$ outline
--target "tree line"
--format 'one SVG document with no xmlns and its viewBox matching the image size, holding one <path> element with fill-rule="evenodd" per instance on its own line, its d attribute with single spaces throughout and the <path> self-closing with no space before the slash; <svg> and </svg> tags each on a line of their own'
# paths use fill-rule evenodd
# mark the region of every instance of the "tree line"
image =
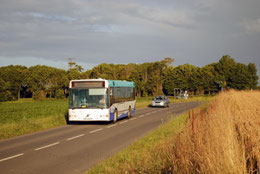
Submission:
<svg viewBox="0 0 260 174">
<path fill-rule="evenodd" d="M 103 63 L 96 66 L 90 70 L 84 71 L 82 67 L 72 60 L 68 62 L 69 69 L 65 70 L 42 65 L 38 65 L 27 68 L 27 67 L 19 65 L 15 66 L 11 65 L 10 66 L 0 67 L 0 101 L 5 101 L 16 100 L 20 98 L 32 98 L 36 99 L 51 98 L 63 98 L 68 97 L 69 93 L 68 86 L 70 80 L 75 79 L 92 79 L 99 78 L 115 80 L 121 80 L 134 81 L 136 88 L 136 95 L 140 97 L 153 96 L 161 94 L 170 95 L 174 95 L 177 88 L 183 91 L 185 90 L 194 95 L 203 94 L 211 94 L 219 92 L 220 90 L 235 89 L 239 90 L 252 89 L 256 89 L 258 82 L 257 70 L 254 63 L 250 63 L 247 65 L 235 62 L 235 60 L 228 55 L 225 55 L 216 63 L 209 64 L 203 67 L 198 67 L 188 64 L 181 65 L 176 67 L 172 66 L 174 59 L 170 58 L 166 58 L 163 60 L 154 62 L 138 64 L 131 63 L 129 64 L 111 64 Z"/>
</svg>

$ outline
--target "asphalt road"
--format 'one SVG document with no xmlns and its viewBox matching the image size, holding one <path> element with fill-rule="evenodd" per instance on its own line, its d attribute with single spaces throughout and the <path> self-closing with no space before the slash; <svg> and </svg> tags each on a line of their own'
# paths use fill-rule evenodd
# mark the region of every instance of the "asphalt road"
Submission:
<svg viewBox="0 0 260 174">
<path fill-rule="evenodd" d="M 89 169 L 103 160 L 125 148 L 135 141 L 144 136 L 151 131 L 155 129 L 161 124 L 171 118 L 170 116 L 175 116 L 187 111 L 192 108 L 199 106 L 199 102 L 192 102 L 190 103 L 181 103 L 171 104 L 169 108 L 147 108 L 136 110 L 136 112 L 131 119 L 121 119 L 116 124 L 108 123 L 89 123 L 68 125 L 35 133 L 17 137 L 6 140 L 0 141 L 0 173 L 6 174 L 11 173 L 38 174 L 42 173 L 57 174 L 61 173 L 62 174 L 84 173 Z"/>
</svg>

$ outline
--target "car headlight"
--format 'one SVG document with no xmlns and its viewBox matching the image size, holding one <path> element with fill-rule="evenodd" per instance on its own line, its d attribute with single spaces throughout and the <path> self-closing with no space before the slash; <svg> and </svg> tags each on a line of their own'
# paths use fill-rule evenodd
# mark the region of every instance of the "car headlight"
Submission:
<svg viewBox="0 0 260 174">
<path fill-rule="evenodd" d="M 155 105 L 155 102 L 153 100 L 152 105 Z"/>
</svg>

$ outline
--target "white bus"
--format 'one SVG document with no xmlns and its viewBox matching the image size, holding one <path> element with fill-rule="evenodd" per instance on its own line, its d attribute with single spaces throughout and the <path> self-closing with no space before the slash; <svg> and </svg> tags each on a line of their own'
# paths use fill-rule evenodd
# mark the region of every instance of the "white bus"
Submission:
<svg viewBox="0 0 260 174">
<path fill-rule="evenodd" d="M 120 118 L 126 117 L 130 118 L 135 111 L 136 107 L 135 92 L 135 87 L 134 82 L 123 81 L 115 80 L 93 79 L 88 79 L 84 80 L 71 80 L 69 86 L 70 91 L 69 102 L 68 122 L 79 121 L 112 121 L 116 122 Z"/>
</svg>

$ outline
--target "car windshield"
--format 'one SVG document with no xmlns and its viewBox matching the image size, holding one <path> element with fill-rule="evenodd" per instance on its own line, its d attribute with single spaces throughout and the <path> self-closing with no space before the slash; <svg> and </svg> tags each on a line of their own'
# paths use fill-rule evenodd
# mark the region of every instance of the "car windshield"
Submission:
<svg viewBox="0 0 260 174">
<path fill-rule="evenodd" d="M 103 88 L 94 88 L 92 89 L 71 89 L 70 92 L 69 104 L 69 108 L 73 109 L 78 108 L 108 108 L 108 94 L 107 89 Z"/>
<path fill-rule="evenodd" d="M 163 97 L 162 96 L 158 96 L 154 99 L 157 100 L 163 100 Z"/>
</svg>

